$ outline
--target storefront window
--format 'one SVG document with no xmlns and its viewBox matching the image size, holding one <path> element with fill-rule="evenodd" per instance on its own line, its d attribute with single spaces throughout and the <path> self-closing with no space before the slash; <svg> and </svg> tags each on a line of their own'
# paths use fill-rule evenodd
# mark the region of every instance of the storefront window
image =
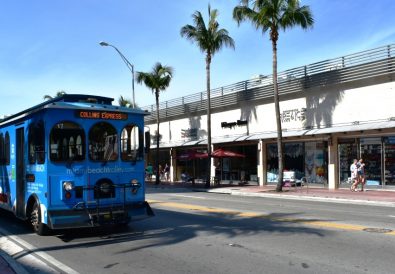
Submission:
<svg viewBox="0 0 395 274">
<path fill-rule="evenodd" d="M 304 148 L 303 143 L 284 143 L 284 171 L 295 171 L 295 179 L 301 179 L 304 175 L 305 168 L 304 167 Z M 278 155 L 277 144 L 267 144 L 267 182 L 272 183 L 277 182 L 278 178 Z"/>
<path fill-rule="evenodd" d="M 327 160 L 327 142 L 305 142 L 305 176 L 310 183 L 326 184 L 328 175 L 327 172 L 328 161 Z"/>
</svg>

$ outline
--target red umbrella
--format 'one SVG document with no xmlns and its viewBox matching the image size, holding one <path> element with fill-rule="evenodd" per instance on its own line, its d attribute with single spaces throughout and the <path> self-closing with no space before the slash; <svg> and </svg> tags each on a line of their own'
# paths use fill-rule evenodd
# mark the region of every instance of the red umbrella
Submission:
<svg viewBox="0 0 395 274">
<path fill-rule="evenodd" d="M 235 152 L 227 150 L 225 150 L 221 148 L 217 149 L 212 152 L 212 157 L 221 158 L 244 158 L 245 156 L 246 155 Z"/>
<path fill-rule="evenodd" d="M 189 160 L 203 158 L 207 158 L 207 153 L 202 153 L 195 151 L 188 151 L 188 152 L 181 154 L 177 156 L 177 159 L 186 161 Z"/>
</svg>

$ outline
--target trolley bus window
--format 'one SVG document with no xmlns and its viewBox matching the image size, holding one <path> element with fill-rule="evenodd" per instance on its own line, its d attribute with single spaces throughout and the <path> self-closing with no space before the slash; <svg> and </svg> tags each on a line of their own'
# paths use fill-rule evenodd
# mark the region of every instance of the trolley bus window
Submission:
<svg viewBox="0 0 395 274">
<path fill-rule="evenodd" d="M 50 157 L 51 161 L 59 162 L 66 161 L 73 161 L 71 160 L 81 161 L 85 159 L 84 146 L 85 148 L 85 133 L 83 129 L 77 124 L 73 122 L 62 122 L 57 124 L 52 128 L 50 136 Z"/>
<path fill-rule="evenodd" d="M 5 161 L 4 139 L 4 137 L 2 133 L 0 135 L 0 165 L 4 165 Z"/>
<path fill-rule="evenodd" d="M 28 148 L 29 162 L 31 164 L 43 164 L 45 161 L 45 153 L 44 148 L 45 136 L 44 125 L 43 121 L 39 121 L 38 123 L 31 124 L 29 127 L 28 140 L 29 144 Z"/>
<path fill-rule="evenodd" d="M 8 131 L 7 131 L 5 135 L 5 139 L 4 150 L 5 155 L 4 160 L 5 160 L 5 164 L 8 165 L 10 164 L 10 139 Z"/>
<path fill-rule="evenodd" d="M 137 158 L 140 148 L 139 128 L 137 126 L 133 125 L 128 125 L 122 130 L 121 137 L 121 159 L 124 161 L 135 161 Z"/>
<path fill-rule="evenodd" d="M 99 122 L 91 127 L 89 134 L 89 156 L 91 160 L 96 161 L 114 161 L 118 159 L 118 142 L 116 129 L 110 124 L 106 122 Z"/>
</svg>

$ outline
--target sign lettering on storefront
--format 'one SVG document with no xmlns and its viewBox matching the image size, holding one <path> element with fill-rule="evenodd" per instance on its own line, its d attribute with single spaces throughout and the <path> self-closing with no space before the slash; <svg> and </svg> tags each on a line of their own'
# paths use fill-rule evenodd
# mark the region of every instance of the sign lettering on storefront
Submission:
<svg viewBox="0 0 395 274">
<path fill-rule="evenodd" d="M 286 123 L 286 122 L 299 121 L 304 121 L 306 118 L 306 108 L 302 108 L 300 109 L 284 110 L 280 115 L 281 122 Z"/>
</svg>

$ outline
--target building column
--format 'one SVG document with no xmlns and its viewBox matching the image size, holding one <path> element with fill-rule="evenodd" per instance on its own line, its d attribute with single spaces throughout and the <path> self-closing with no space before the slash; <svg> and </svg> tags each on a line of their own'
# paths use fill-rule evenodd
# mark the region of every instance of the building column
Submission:
<svg viewBox="0 0 395 274">
<path fill-rule="evenodd" d="M 175 176 L 174 177 L 174 172 L 176 167 L 174 166 L 176 163 L 176 156 L 175 154 L 176 150 L 172 148 L 171 147 L 169 154 L 170 152 L 170 165 L 169 163 L 170 167 L 170 182 L 174 182 Z M 173 160 L 174 158 L 174 162 Z"/>
<path fill-rule="evenodd" d="M 210 164 L 211 176 L 210 180 L 211 180 L 210 185 L 210 186 L 214 186 L 215 182 L 212 180 L 211 179 L 211 178 L 215 177 L 215 172 L 216 168 L 214 162 L 214 158 L 212 157 L 208 160 L 210 160 Z M 212 145 L 211 148 L 211 152 L 215 151 L 214 150 L 214 145 Z"/>
<path fill-rule="evenodd" d="M 338 162 L 338 146 L 337 137 L 332 136 L 328 141 L 328 188 L 332 190 L 340 188 L 339 187 L 339 178 L 338 173 L 339 175 Z"/>
<path fill-rule="evenodd" d="M 267 175 L 266 154 L 266 144 L 261 140 L 259 140 L 259 142 L 257 145 L 258 157 L 257 174 L 259 185 L 259 186 L 263 186 L 267 184 L 267 178 L 266 173 Z"/>
</svg>

